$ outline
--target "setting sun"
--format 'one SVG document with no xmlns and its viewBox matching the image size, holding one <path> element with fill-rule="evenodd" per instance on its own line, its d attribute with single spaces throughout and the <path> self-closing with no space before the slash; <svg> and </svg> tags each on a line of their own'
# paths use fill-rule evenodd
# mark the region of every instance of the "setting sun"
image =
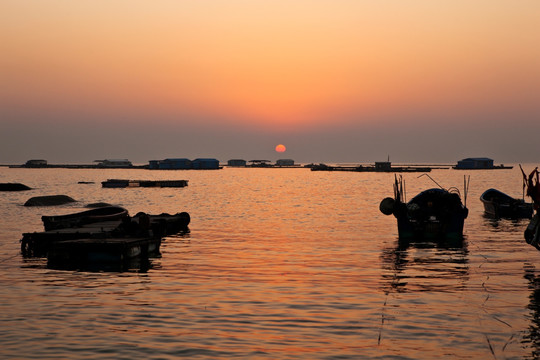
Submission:
<svg viewBox="0 0 540 360">
<path fill-rule="evenodd" d="M 280 144 L 275 147 L 275 151 L 278 152 L 282 153 L 286 151 L 286 147 L 284 145 Z"/>
</svg>

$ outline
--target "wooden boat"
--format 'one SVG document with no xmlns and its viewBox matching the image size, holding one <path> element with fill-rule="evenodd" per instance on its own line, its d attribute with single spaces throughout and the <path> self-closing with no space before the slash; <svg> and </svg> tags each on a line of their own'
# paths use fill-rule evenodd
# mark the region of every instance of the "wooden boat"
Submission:
<svg viewBox="0 0 540 360">
<path fill-rule="evenodd" d="M 389 197 L 382 200 L 380 204 L 380 209 L 383 214 L 388 215 L 392 214 L 396 217 L 398 225 L 398 233 L 400 239 L 429 239 L 437 241 L 448 239 L 462 239 L 463 235 L 464 222 L 468 215 L 468 208 L 462 203 L 459 191 L 455 188 L 448 190 L 441 187 L 437 188 L 432 188 L 421 192 L 407 202 L 404 201 L 403 182 L 396 179 L 394 186 L 394 198 Z"/>
<path fill-rule="evenodd" d="M 117 207 L 126 211 L 123 213 L 119 212 L 115 215 L 111 210 L 110 216 L 103 214 L 90 217 L 81 216 L 81 214 L 93 214 L 91 210 L 80 213 L 45 218 L 50 221 L 48 229 L 44 220 L 45 232 L 24 233 L 21 242 L 21 251 L 23 255 L 30 257 L 44 257 L 56 242 L 60 242 L 83 239 L 94 239 L 98 241 L 111 238 L 151 238 L 160 239 L 166 236 L 189 231 L 190 215 L 186 212 L 181 212 L 173 215 L 167 214 L 151 215 L 141 212 L 131 218 L 125 209 Z M 100 210 L 105 208 L 93 209 L 92 210 Z"/>
<path fill-rule="evenodd" d="M 514 198 L 496 189 L 490 188 L 483 193 L 480 197 L 480 199 L 484 206 L 484 210 L 486 215 L 497 218 L 531 218 L 533 213 L 533 207 L 532 203 L 527 203 L 523 200 Z"/>
<path fill-rule="evenodd" d="M 105 206 L 76 213 L 52 216 L 42 216 L 42 221 L 44 225 L 45 231 L 68 228 L 79 227 L 82 225 L 100 222 L 118 220 L 128 216 L 128 212 L 125 208 L 117 206 Z"/>
</svg>

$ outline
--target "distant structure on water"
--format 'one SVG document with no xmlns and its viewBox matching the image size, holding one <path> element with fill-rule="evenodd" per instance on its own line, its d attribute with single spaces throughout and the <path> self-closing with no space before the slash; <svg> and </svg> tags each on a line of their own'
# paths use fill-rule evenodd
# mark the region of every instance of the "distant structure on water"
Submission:
<svg viewBox="0 0 540 360">
<path fill-rule="evenodd" d="M 341 171 L 364 172 L 430 172 L 433 168 L 429 166 L 420 166 L 416 165 L 404 166 L 392 166 L 391 161 L 381 161 L 379 162 L 375 162 L 374 165 L 341 166 L 334 166 L 323 164 L 314 165 L 310 165 L 312 171 Z"/>
<path fill-rule="evenodd" d="M 247 161 L 242 159 L 231 159 L 227 161 L 227 166 L 232 167 L 244 167 L 247 165 Z"/>
<path fill-rule="evenodd" d="M 250 160 L 249 163 L 248 167 L 271 167 L 270 160 Z"/>
<path fill-rule="evenodd" d="M 244 165 L 247 167 L 264 168 L 272 168 L 293 167 L 300 167 L 299 165 L 295 165 L 295 164 L 294 160 L 290 159 L 278 159 L 275 164 L 272 164 L 270 160 L 250 160 L 248 165 Z"/>
<path fill-rule="evenodd" d="M 150 160 L 148 168 L 152 170 L 177 170 L 200 169 L 219 169 L 221 168 L 218 160 L 213 158 L 199 158 L 192 160 L 185 158 L 169 158 L 162 160 Z"/>
<path fill-rule="evenodd" d="M 192 161 L 192 168 L 195 169 L 219 169 L 221 168 L 218 160 L 213 158 L 199 158 Z"/>
<path fill-rule="evenodd" d="M 27 167 L 45 167 L 48 165 L 46 160 L 40 159 L 33 159 L 27 161 L 24 166 Z"/>
<path fill-rule="evenodd" d="M 294 160 L 290 159 L 280 159 L 276 161 L 276 166 L 293 166 L 295 165 Z"/>
<path fill-rule="evenodd" d="M 98 167 L 109 168 L 126 168 L 133 167 L 133 166 L 132 162 L 126 159 L 106 159 L 104 160 L 97 160 L 93 161 L 96 162 Z"/>
<path fill-rule="evenodd" d="M 184 158 L 168 158 L 163 160 L 153 160 L 149 161 L 149 169 L 169 170 L 170 169 L 191 169 L 191 160 Z"/>
<path fill-rule="evenodd" d="M 125 159 L 117 159 L 95 160 L 93 164 L 49 164 L 46 160 L 40 159 L 32 159 L 21 165 L 9 165 L 10 168 L 59 168 L 82 169 L 97 169 L 110 168 L 108 169 L 117 168 L 143 168 L 140 166 L 134 166 L 129 160 Z"/>
<path fill-rule="evenodd" d="M 457 162 L 457 165 L 453 167 L 453 169 L 464 170 L 475 170 L 496 169 L 512 169 L 512 166 L 504 166 L 503 164 L 499 165 L 494 165 L 494 160 L 489 158 L 481 157 L 477 158 L 466 158 L 461 160 Z"/>
</svg>

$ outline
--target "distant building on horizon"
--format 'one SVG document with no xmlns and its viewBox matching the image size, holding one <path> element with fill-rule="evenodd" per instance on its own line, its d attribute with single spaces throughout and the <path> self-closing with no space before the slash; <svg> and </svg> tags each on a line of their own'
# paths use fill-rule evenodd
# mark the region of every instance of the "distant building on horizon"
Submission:
<svg viewBox="0 0 540 360">
<path fill-rule="evenodd" d="M 230 159 L 229 161 L 228 159 L 227 165 L 233 167 L 244 167 L 247 165 L 247 161 L 242 159 Z"/>
<path fill-rule="evenodd" d="M 378 171 L 389 171 L 392 169 L 391 164 L 392 163 L 388 160 L 389 161 L 383 161 L 375 162 L 375 170 Z"/>
<path fill-rule="evenodd" d="M 220 169 L 219 160 L 212 158 L 200 158 L 192 160 L 185 158 L 169 158 L 161 160 L 150 160 L 148 168 L 152 170 L 177 170 L 200 169 Z"/>
<path fill-rule="evenodd" d="M 489 158 L 481 157 L 477 158 L 466 158 L 457 162 L 457 165 L 453 167 L 453 169 L 464 170 L 490 169 L 512 169 L 514 166 L 504 166 L 504 164 L 498 165 L 494 165 L 494 160 Z"/>
<path fill-rule="evenodd" d="M 192 161 L 192 169 L 219 169 L 220 165 L 218 160 L 213 158 L 198 158 Z"/>
<path fill-rule="evenodd" d="M 46 160 L 40 159 L 31 159 L 26 162 L 24 166 L 27 167 L 45 167 L 48 165 Z"/>
<path fill-rule="evenodd" d="M 276 166 L 294 166 L 295 164 L 293 159 L 280 159 L 276 161 Z"/>
<path fill-rule="evenodd" d="M 133 167 L 133 165 L 130 160 L 124 159 L 106 159 L 104 160 L 96 160 L 94 161 L 98 163 L 97 165 L 98 167 L 113 168 L 124 168 Z"/>
<path fill-rule="evenodd" d="M 192 163 L 190 159 L 184 158 L 169 158 L 162 160 L 151 160 L 149 163 L 149 169 L 171 170 L 178 169 L 191 169 Z"/>
<path fill-rule="evenodd" d="M 458 161 L 456 167 L 454 168 L 461 169 L 481 169 L 492 168 L 494 165 L 494 160 L 489 158 L 481 157 L 479 158 L 466 158 Z"/>
</svg>

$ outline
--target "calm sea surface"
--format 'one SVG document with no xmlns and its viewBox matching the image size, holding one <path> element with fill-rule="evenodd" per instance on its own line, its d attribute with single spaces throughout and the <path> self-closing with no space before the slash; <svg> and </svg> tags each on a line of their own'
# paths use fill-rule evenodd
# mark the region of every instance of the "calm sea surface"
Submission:
<svg viewBox="0 0 540 360">
<path fill-rule="evenodd" d="M 531 359 L 540 357 L 540 252 L 524 242 L 523 232 L 529 221 L 491 220 L 484 217 L 479 195 L 491 186 L 518 198 L 522 196 L 521 172 L 516 165 L 512 170 L 479 171 L 435 170 L 429 174 L 443 186 L 463 189 L 463 175 L 471 175 L 467 204 L 471 212 L 465 224 L 466 238 L 462 246 L 439 246 L 429 243 L 398 245 L 396 218 L 379 213 L 381 198 L 393 195 L 393 174 L 332 172 L 312 172 L 307 169 L 249 169 L 227 168 L 215 171 L 20 169 L 0 168 L 0 182 L 20 182 L 36 189 L 23 192 L 0 192 L 0 358 L 35 359 L 171 359 L 181 357 L 209 359 L 231 358 L 268 359 L 435 359 Z M 21 256 L 19 241 L 23 232 L 43 231 L 40 216 L 75 212 L 96 201 L 124 206 L 133 215 L 141 210 L 153 214 L 187 211 L 191 214 L 190 234 L 167 238 L 162 242 L 161 257 L 152 260 L 149 270 L 85 272 L 47 269 L 46 259 L 26 259 Z M 109 178 L 190 180 L 186 188 L 147 188 L 103 189 L 100 182 Z M 80 202 L 54 207 L 22 207 L 31 196 L 67 194 Z M 414 173 L 404 175 L 408 199 L 425 188 L 436 187 L 428 177 Z"/>
</svg>

